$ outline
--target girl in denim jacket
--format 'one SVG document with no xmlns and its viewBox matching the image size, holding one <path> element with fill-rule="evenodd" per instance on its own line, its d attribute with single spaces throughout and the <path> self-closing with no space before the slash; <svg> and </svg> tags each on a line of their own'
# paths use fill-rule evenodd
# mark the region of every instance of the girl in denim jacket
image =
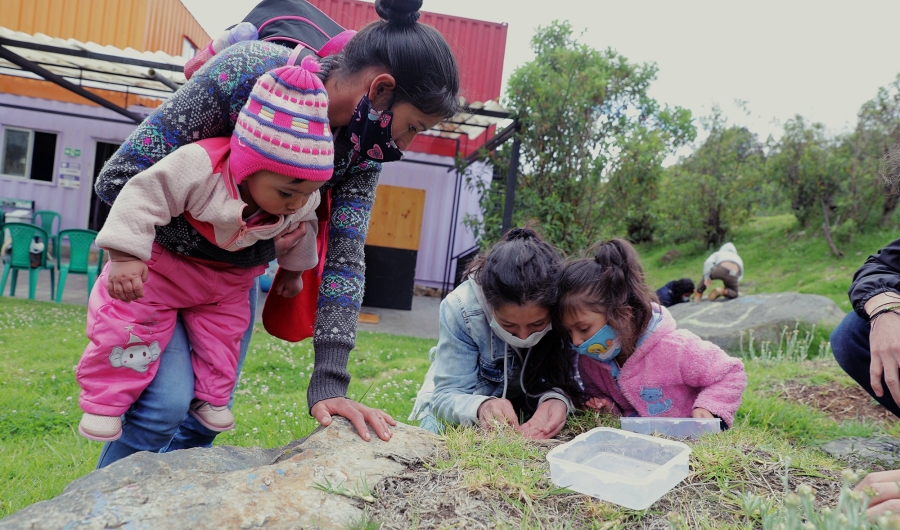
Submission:
<svg viewBox="0 0 900 530">
<path fill-rule="evenodd" d="M 478 424 L 488 429 L 494 420 L 507 423 L 529 438 L 542 439 L 554 437 L 564 426 L 567 414 L 572 410 L 572 399 L 580 396 L 572 384 L 573 354 L 558 331 L 552 328 L 552 311 L 556 303 L 556 283 L 561 267 L 561 257 L 529 227 L 512 230 L 486 254 L 476 259 L 467 270 L 467 279 L 444 299 L 440 307 L 440 332 L 438 345 L 431 350 L 432 364 L 419 393 L 410 419 L 432 432 L 440 432 L 442 423 L 467 425 Z M 519 413 L 531 419 L 520 424 Z"/>
</svg>

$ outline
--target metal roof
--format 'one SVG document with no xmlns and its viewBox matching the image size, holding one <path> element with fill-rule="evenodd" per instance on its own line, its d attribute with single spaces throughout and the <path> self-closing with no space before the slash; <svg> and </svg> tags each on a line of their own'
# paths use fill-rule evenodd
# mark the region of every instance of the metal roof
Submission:
<svg viewBox="0 0 900 530">
<path fill-rule="evenodd" d="M 423 135 L 454 139 L 466 136 L 471 140 L 477 139 L 492 126 L 507 123 L 512 119 L 511 112 L 493 101 L 485 102 L 472 102 L 461 112 L 449 119 L 422 133 Z"/>
<path fill-rule="evenodd" d="M 183 70 L 186 59 L 161 52 L 142 52 L 129 48 L 123 49 L 70 39 L 53 38 L 39 33 L 32 35 L 0 27 L 0 74 L 35 79 L 46 79 L 139 122 L 144 118 L 124 109 L 83 88 L 90 88 L 121 92 L 164 101 L 186 81 Z"/>
</svg>

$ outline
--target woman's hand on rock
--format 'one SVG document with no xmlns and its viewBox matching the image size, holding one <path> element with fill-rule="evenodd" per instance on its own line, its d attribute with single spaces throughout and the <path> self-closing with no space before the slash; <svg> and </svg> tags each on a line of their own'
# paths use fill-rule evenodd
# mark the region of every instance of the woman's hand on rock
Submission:
<svg viewBox="0 0 900 530">
<path fill-rule="evenodd" d="M 519 430 L 527 438 L 539 440 L 552 438 L 560 432 L 565 425 L 568 408 L 565 402 L 558 399 L 548 399 L 539 405 L 536 411 L 529 421 L 523 424 Z"/>
<path fill-rule="evenodd" d="M 362 404 L 344 397 L 336 397 L 319 401 L 311 408 L 310 413 L 322 425 L 326 427 L 331 424 L 333 415 L 341 416 L 349 420 L 354 426 L 362 439 L 366 441 L 370 441 L 369 425 L 371 425 L 377 436 L 384 441 L 389 441 L 392 435 L 390 426 L 396 425 L 396 421 L 386 412 L 366 406 Z"/>
</svg>

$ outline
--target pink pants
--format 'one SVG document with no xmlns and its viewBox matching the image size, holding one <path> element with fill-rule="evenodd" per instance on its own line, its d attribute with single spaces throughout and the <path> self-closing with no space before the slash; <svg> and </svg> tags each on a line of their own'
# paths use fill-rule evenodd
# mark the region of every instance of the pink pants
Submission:
<svg viewBox="0 0 900 530">
<path fill-rule="evenodd" d="M 254 278 L 264 272 L 265 267 L 242 268 L 210 266 L 186 259 L 154 244 L 143 298 L 127 303 L 111 298 L 107 291 L 109 264 L 107 264 L 94 286 L 88 303 L 87 334 L 90 341 L 77 367 L 76 376 L 82 391 L 78 402 L 85 412 L 109 416 L 124 414 L 152 380 L 158 368 L 157 359 L 170 340 L 180 311 L 193 350 L 192 361 L 195 379 L 195 396 L 216 406 L 227 405 L 236 381 L 236 369 L 241 338 L 250 324 L 249 290 L 254 284 Z"/>
</svg>

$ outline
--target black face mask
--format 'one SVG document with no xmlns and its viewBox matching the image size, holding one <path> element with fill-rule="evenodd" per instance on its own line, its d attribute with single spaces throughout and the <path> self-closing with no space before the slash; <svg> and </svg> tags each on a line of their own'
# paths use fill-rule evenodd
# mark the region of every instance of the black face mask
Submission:
<svg viewBox="0 0 900 530">
<path fill-rule="evenodd" d="M 403 158 L 403 153 L 393 141 L 391 133 L 391 123 L 393 119 L 393 114 L 390 110 L 379 111 L 372 109 L 370 98 L 366 95 L 361 99 L 347 128 L 355 148 L 351 160 L 355 162 L 360 158 L 382 163 L 396 161 Z"/>
</svg>

